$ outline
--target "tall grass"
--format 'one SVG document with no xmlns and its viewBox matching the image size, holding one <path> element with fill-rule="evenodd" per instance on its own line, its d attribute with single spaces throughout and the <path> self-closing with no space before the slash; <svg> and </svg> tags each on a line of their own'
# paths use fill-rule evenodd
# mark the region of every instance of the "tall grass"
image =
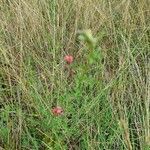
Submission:
<svg viewBox="0 0 150 150">
<path fill-rule="evenodd" d="M 0 104 L 0 149 L 13 150 L 51 150 L 106 150 L 148 150 L 150 147 L 150 45 L 150 2 L 147 0 L 88 0 L 43 0 L 39 1 L 35 0 L 0 0 Z M 64 115 L 56 116 L 52 113 L 52 108 L 58 106 L 62 107 L 64 111 Z M 68 54 L 74 56 L 74 62 L 69 65 L 65 63 L 64 56 Z"/>
</svg>

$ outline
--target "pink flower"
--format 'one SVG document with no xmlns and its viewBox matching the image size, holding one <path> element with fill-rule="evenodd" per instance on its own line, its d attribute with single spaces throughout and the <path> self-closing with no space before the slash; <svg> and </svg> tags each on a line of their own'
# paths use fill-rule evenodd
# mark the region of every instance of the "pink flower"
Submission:
<svg viewBox="0 0 150 150">
<path fill-rule="evenodd" d="M 60 106 L 57 106 L 53 108 L 52 111 L 53 115 L 57 116 L 62 115 L 64 111 L 63 110 Z"/>
<path fill-rule="evenodd" d="M 73 56 L 69 55 L 66 55 L 64 58 L 65 61 L 69 64 L 71 64 L 73 61 Z"/>
</svg>

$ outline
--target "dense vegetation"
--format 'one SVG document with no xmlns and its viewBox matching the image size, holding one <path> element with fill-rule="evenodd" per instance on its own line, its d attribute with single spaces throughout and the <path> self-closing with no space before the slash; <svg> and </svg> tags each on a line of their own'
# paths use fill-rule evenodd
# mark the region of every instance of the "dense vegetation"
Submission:
<svg viewBox="0 0 150 150">
<path fill-rule="evenodd" d="M 150 145 L 150 11 L 150 0 L 47 0 L 0 0 L 0 149 L 11 150 L 125 150 L 148 150 Z"/>
</svg>

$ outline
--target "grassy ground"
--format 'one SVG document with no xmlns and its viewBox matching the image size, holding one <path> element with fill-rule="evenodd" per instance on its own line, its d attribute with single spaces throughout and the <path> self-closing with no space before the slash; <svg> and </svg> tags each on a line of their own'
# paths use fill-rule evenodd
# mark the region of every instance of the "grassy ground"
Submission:
<svg viewBox="0 0 150 150">
<path fill-rule="evenodd" d="M 0 149 L 11 150 L 125 150 L 148 150 L 150 145 L 150 11 L 150 0 L 47 0 L 0 0 Z M 56 116 L 52 113 L 52 109 L 59 105 L 64 111 L 63 115 Z M 74 57 L 73 63 L 69 65 L 64 60 L 64 56 L 69 54 Z"/>
</svg>

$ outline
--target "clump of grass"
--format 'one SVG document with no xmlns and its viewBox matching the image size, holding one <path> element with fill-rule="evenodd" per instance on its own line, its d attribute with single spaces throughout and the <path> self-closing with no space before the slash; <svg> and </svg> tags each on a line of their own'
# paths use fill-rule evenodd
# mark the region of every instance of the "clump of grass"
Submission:
<svg viewBox="0 0 150 150">
<path fill-rule="evenodd" d="M 3 149 L 63 149 L 113 149 L 146 150 L 150 148 L 149 99 L 150 88 L 149 77 L 150 73 L 149 48 L 149 12 L 150 6 L 148 1 L 109 1 L 97 0 L 93 1 L 89 0 L 83 1 L 79 0 L 75 1 L 71 0 L 52 1 L 44 0 L 41 2 L 24 0 L 20 1 L 6 1 L 2 0 L 0 7 L 0 24 L 1 28 L 0 33 L 0 128 L 0 148 Z M 64 59 L 66 55 L 75 58 L 67 64 Z M 56 115 L 52 114 L 55 107 L 64 111 Z"/>
</svg>

